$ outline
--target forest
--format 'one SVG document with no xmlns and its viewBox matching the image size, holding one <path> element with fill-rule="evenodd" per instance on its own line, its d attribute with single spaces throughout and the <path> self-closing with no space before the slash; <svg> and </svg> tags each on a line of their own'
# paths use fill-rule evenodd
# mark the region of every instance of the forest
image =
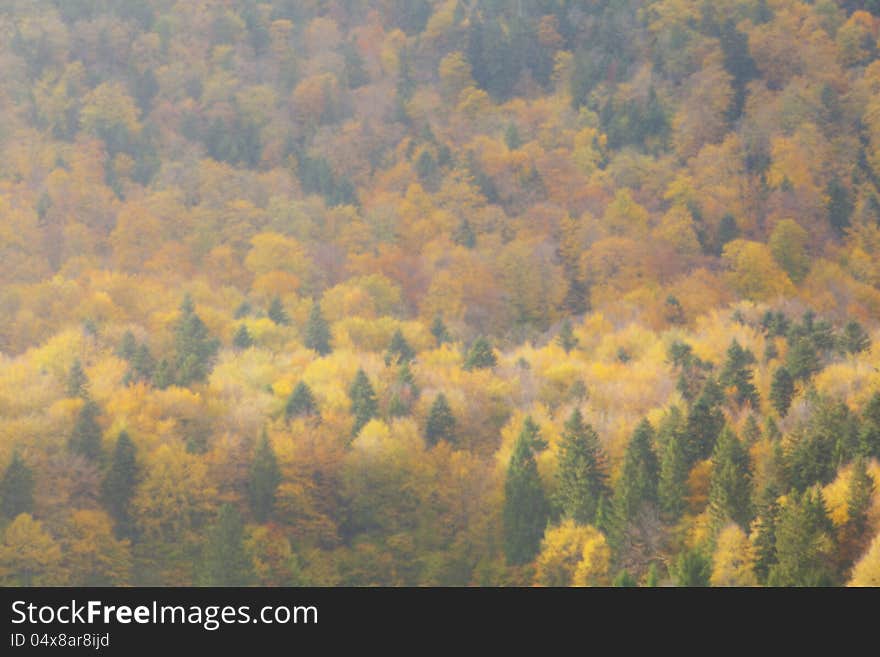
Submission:
<svg viewBox="0 0 880 657">
<path fill-rule="evenodd" d="M 880 586 L 880 1 L 839 0 L 8 0 L 0 4 L 0 586 Z"/>
</svg>

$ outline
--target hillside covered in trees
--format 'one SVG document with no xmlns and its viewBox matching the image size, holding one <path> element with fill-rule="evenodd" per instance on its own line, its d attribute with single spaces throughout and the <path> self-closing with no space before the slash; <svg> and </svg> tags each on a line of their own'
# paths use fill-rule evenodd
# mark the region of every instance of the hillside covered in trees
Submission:
<svg viewBox="0 0 880 657">
<path fill-rule="evenodd" d="M 729 0 L 7 0 L 0 15 L 0 585 L 771 585 L 880 585 L 880 4 L 871 1 Z"/>
</svg>

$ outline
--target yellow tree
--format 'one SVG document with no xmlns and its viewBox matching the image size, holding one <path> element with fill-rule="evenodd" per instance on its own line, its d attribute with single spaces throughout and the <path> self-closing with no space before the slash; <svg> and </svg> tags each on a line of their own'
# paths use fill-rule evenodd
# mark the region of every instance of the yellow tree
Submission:
<svg viewBox="0 0 880 657">
<path fill-rule="evenodd" d="M 55 539 L 43 529 L 42 523 L 33 519 L 30 514 L 20 514 L 6 528 L 3 542 L 0 546 L 0 583 L 5 586 L 57 586 L 65 583 L 61 549 Z"/>
<path fill-rule="evenodd" d="M 93 510 L 77 510 L 72 515 L 71 520 L 62 537 L 63 553 L 63 562 L 70 575 L 70 586 L 122 586 L 129 583 L 131 560 L 128 541 L 115 539 L 111 520 L 105 512 Z"/>
<path fill-rule="evenodd" d="M 854 568 L 852 576 L 848 586 L 859 587 L 880 587 L 880 534 L 878 534 L 872 542 L 868 550 Z"/>
<path fill-rule="evenodd" d="M 726 587 L 734 586 L 739 587 L 757 585 L 757 579 L 754 571 L 755 561 L 754 549 L 744 531 L 737 524 L 730 524 L 721 531 L 717 539 L 717 543 L 713 559 L 713 568 L 710 580 L 711 586 Z"/>
<path fill-rule="evenodd" d="M 591 526 L 578 526 L 571 520 L 566 520 L 562 524 L 547 531 L 542 542 L 541 550 L 536 561 L 535 583 L 544 586 L 596 586 L 607 585 L 610 562 L 610 550 L 603 534 Z"/>
</svg>

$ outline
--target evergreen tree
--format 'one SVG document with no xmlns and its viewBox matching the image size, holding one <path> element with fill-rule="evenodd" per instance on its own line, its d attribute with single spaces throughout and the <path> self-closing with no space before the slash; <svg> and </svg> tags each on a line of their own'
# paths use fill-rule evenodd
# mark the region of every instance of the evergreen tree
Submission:
<svg viewBox="0 0 880 657">
<path fill-rule="evenodd" d="M 175 357 L 173 365 L 174 373 L 174 382 L 182 386 L 186 386 L 194 382 L 203 381 L 213 366 L 213 359 L 219 347 L 218 341 L 210 336 L 208 329 L 195 311 L 194 305 L 191 297 L 187 293 L 181 306 L 181 315 L 176 324 L 174 333 Z"/>
<path fill-rule="evenodd" d="M 454 441 L 456 421 L 453 415 L 445 395 L 441 392 L 437 396 L 430 409 L 426 424 L 425 435 L 429 445 L 436 445 L 441 439 L 450 442 Z"/>
<path fill-rule="evenodd" d="M 168 360 L 163 358 L 159 363 L 156 369 L 153 381 L 154 386 L 159 389 L 165 389 L 174 384 L 174 376 L 172 368 Z"/>
<path fill-rule="evenodd" d="M 858 450 L 861 455 L 866 458 L 880 458 L 880 392 L 875 392 L 865 407 L 862 412 L 863 422 L 859 435 L 859 445 Z"/>
<path fill-rule="evenodd" d="M 0 484 L 0 515 L 10 520 L 23 513 L 31 513 L 33 509 L 34 476 L 30 467 L 26 464 L 17 451 L 14 451 L 10 462 L 5 471 Z"/>
<path fill-rule="evenodd" d="M 757 514 L 753 529 L 755 537 L 754 542 L 756 560 L 755 565 L 755 573 L 760 583 L 766 583 L 770 571 L 777 562 L 776 549 L 776 527 L 780 510 L 778 502 L 778 490 L 775 485 L 771 484 L 763 489 L 759 498 L 757 506 Z"/>
<path fill-rule="evenodd" d="M 657 587 L 659 583 L 659 576 L 656 563 L 652 562 L 649 568 L 646 578 L 645 583 L 645 587 L 650 588 Z"/>
<path fill-rule="evenodd" d="M 497 364 L 497 360 L 493 350 L 487 339 L 481 336 L 476 339 L 472 345 L 468 353 L 464 363 L 464 369 L 467 370 L 492 368 Z"/>
<path fill-rule="evenodd" d="M 504 549 L 508 565 L 521 565 L 531 562 L 539 551 L 542 538 L 549 518 L 550 512 L 538 471 L 534 451 L 540 442 L 537 426 L 532 422 L 531 418 L 527 418 L 513 450 L 507 473 L 504 490 L 503 526 L 504 532 Z"/>
<path fill-rule="evenodd" d="M 315 301 L 312 306 L 305 330 L 305 336 L 304 343 L 306 347 L 315 351 L 321 356 L 325 356 L 332 352 L 331 341 L 331 335 L 329 326 L 322 314 L 321 308 L 319 303 Z"/>
<path fill-rule="evenodd" d="M 837 235 L 842 237 L 849 226 L 854 207 L 848 191 L 838 178 L 834 177 L 829 182 L 826 188 L 825 193 L 828 200 L 827 213 L 829 223 Z"/>
<path fill-rule="evenodd" d="M 788 494 L 788 500 L 781 510 L 776 530 L 776 544 L 777 562 L 769 571 L 768 586 L 831 586 L 834 582 L 834 574 L 829 562 L 829 555 L 834 547 L 832 527 L 820 489 L 803 492 L 802 496 L 793 491 Z"/>
<path fill-rule="evenodd" d="M 854 354 L 862 353 L 871 347 L 871 341 L 869 335 L 857 321 L 851 321 L 846 324 L 840 340 L 842 349 L 847 353 Z"/>
<path fill-rule="evenodd" d="M 81 408 L 74 425 L 68 444 L 69 450 L 91 461 L 99 461 L 101 454 L 101 429 L 97 421 L 100 410 L 96 403 L 87 399 Z"/>
<path fill-rule="evenodd" d="M 873 479 L 867 470 L 865 458 L 858 458 L 854 461 L 848 489 L 847 500 L 847 520 L 842 532 L 842 546 L 845 560 L 851 562 L 867 547 L 865 539 L 871 538 L 865 535 L 868 527 L 868 513 L 873 499 L 874 483 Z"/>
<path fill-rule="evenodd" d="M 233 341 L 233 345 L 236 349 L 245 350 L 253 346 L 254 342 L 246 325 L 241 323 L 234 336 Z"/>
<path fill-rule="evenodd" d="M 687 418 L 685 433 L 685 444 L 689 467 L 697 461 L 707 458 L 711 455 L 720 432 L 724 425 L 724 416 L 720 406 L 722 395 L 720 388 L 714 380 L 708 379 L 702 391 L 689 410 Z"/>
<path fill-rule="evenodd" d="M 204 586 L 223 586 L 230 587 L 250 585 L 254 583 L 254 573 L 253 562 L 245 547 L 245 535 L 244 526 L 239 512 L 229 504 L 224 504 L 221 508 L 216 522 L 210 527 L 202 555 L 200 584 Z"/>
<path fill-rule="evenodd" d="M 568 518 L 581 525 L 591 524 L 595 522 L 599 500 L 609 492 L 605 456 L 596 433 L 589 424 L 585 424 L 580 410 L 576 408 L 565 423 L 559 450 L 557 477 L 556 501 L 564 518 Z"/>
<path fill-rule="evenodd" d="M 658 496 L 660 509 L 666 518 L 672 521 L 677 521 L 685 511 L 687 505 L 689 468 L 687 455 L 684 442 L 685 438 L 682 431 L 672 430 L 663 444 L 660 461 L 660 467 L 658 487 Z"/>
<path fill-rule="evenodd" d="M 628 571 L 624 569 L 618 572 L 612 582 L 612 586 L 616 588 L 634 588 L 638 586 L 637 582 Z"/>
<path fill-rule="evenodd" d="M 135 492 L 139 477 L 136 455 L 136 447 L 126 431 L 121 431 L 116 442 L 110 466 L 101 488 L 103 502 L 109 513 L 116 523 L 117 534 L 121 536 L 130 535 L 132 529 L 130 514 L 130 504 Z"/>
<path fill-rule="evenodd" d="M 791 403 L 794 392 L 794 380 L 786 367 L 780 366 L 775 370 L 772 381 L 770 391 L 770 402 L 781 418 L 786 416 Z"/>
<path fill-rule="evenodd" d="M 673 567 L 673 575 L 677 585 L 681 587 L 708 587 L 711 575 L 712 565 L 711 560 L 707 557 L 699 550 L 686 550 L 679 554 L 679 556 Z"/>
<path fill-rule="evenodd" d="M 271 514 L 274 508 L 276 492 L 281 480 L 281 473 L 275 453 L 264 430 L 261 438 L 258 444 L 254 459 L 251 465 L 248 486 L 248 495 L 251 509 L 257 522 L 265 522 Z"/>
<path fill-rule="evenodd" d="M 415 358 L 415 353 L 406 340 L 400 329 L 397 329 L 393 335 L 389 346 L 385 356 L 385 361 L 386 365 L 395 364 L 400 364 L 411 361 Z"/>
<path fill-rule="evenodd" d="M 134 356 L 131 362 L 130 378 L 140 381 L 150 381 L 153 377 L 156 367 L 155 361 L 146 343 L 142 343 L 136 348 Z"/>
<path fill-rule="evenodd" d="M 75 359 L 71 366 L 67 379 L 66 392 L 68 398 L 82 398 L 84 399 L 88 397 L 88 381 L 79 359 Z"/>
<path fill-rule="evenodd" d="M 560 331 L 556 339 L 557 343 L 562 347 L 566 354 L 570 353 L 577 345 L 579 341 L 573 332 L 570 320 L 566 318 L 561 325 Z"/>
<path fill-rule="evenodd" d="M 717 526 L 722 526 L 729 521 L 735 522 L 747 531 L 752 516 L 750 463 L 748 453 L 735 434 L 728 426 L 722 430 L 715 448 L 712 460 L 713 465 L 709 491 L 709 505 L 710 513 Z"/>
<path fill-rule="evenodd" d="M 266 315 L 277 325 L 285 326 L 290 324 L 290 319 L 279 296 L 274 296 L 271 301 Z"/>
<path fill-rule="evenodd" d="M 648 420 L 644 418 L 636 428 L 627 446 L 621 473 L 614 492 L 615 513 L 617 520 L 625 524 L 634 519 L 643 505 L 655 504 L 658 500 L 659 467 L 656 456 L 653 450 L 654 430 Z"/>
<path fill-rule="evenodd" d="M 445 325 L 440 315 L 435 316 L 430 329 L 432 334 L 435 338 L 438 346 L 442 345 L 443 343 L 451 341 L 451 338 Z"/>
<path fill-rule="evenodd" d="M 378 404 L 373 387 L 363 369 L 359 368 L 349 391 L 349 396 L 351 403 L 351 411 L 355 418 L 351 435 L 356 436 L 367 423 L 378 415 Z"/>
<path fill-rule="evenodd" d="M 794 381 L 806 381 L 821 369 L 821 365 L 814 342 L 808 338 L 804 337 L 798 337 L 792 342 L 786 357 L 786 367 Z"/>
<path fill-rule="evenodd" d="M 305 382 L 300 381 L 293 390 L 286 403 L 285 408 L 285 418 L 288 422 L 292 418 L 305 416 L 309 417 L 319 415 L 317 406 L 310 388 Z"/>
<path fill-rule="evenodd" d="M 463 218 L 460 222 L 453 233 L 452 238 L 453 242 L 458 245 L 463 246 L 468 249 L 473 249 L 476 245 L 476 235 L 470 223 L 467 218 Z"/>
<path fill-rule="evenodd" d="M 129 361 L 133 359 L 137 345 L 134 334 L 130 330 L 126 330 L 122 337 L 119 349 L 117 353 L 122 359 Z"/>
<path fill-rule="evenodd" d="M 758 392 L 752 381 L 753 373 L 750 366 L 756 362 L 754 355 L 749 350 L 743 349 L 734 338 L 727 352 L 725 364 L 719 379 L 722 386 L 733 386 L 736 390 L 735 396 L 737 404 L 743 404 L 747 402 L 755 409 L 759 403 Z"/>
</svg>

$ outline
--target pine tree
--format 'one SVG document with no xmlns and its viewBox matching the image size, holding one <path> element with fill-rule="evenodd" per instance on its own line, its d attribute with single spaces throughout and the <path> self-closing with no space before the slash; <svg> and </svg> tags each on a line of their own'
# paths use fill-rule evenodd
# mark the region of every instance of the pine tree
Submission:
<svg viewBox="0 0 880 657">
<path fill-rule="evenodd" d="M 591 426 L 584 423 L 580 409 L 575 409 L 565 424 L 559 450 L 557 477 L 556 501 L 564 518 L 568 518 L 579 524 L 585 525 L 595 523 L 597 507 L 601 498 L 608 493 L 608 480 L 605 455 L 600 445 L 598 436 Z"/>
<path fill-rule="evenodd" d="M 122 337 L 120 346 L 117 352 L 118 355 L 125 360 L 130 361 L 133 359 L 137 343 L 134 335 L 130 330 L 126 330 Z"/>
<path fill-rule="evenodd" d="M 790 347 L 786 357 L 786 367 L 793 379 L 803 381 L 807 380 L 820 370 L 821 366 L 815 345 L 812 340 L 806 337 L 796 337 Z"/>
<path fill-rule="evenodd" d="M 541 542 L 550 514 L 549 507 L 538 471 L 534 451 L 540 440 L 537 426 L 528 417 L 513 449 L 507 473 L 504 490 L 503 526 L 504 530 L 504 547 L 507 563 L 515 566 L 531 562 L 539 551 Z"/>
<path fill-rule="evenodd" d="M 614 491 L 615 514 L 618 521 L 625 524 L 633 520 L 643 506 L 658 503 L 658 491 L 659 468 L 656 456 L 653 450 L 654 430 L 648 420 L 644 418 L 636 428 L 627 446 L 621 473 Z"/>
<path fill-rule="evenodd" d="M 736 389 L 735 398 L 738 404 L 748 403 L 754 408 L 758 407 L 759 401 L 758 392 L 752 381 L 753 373 L 749 366 L 756 362 L 753 354 L 739 345 L 738 341 L 734 339 L 727 352 L 725 364 L 719 379 L 722 386 L 731 386 Z"/>
<path fill-rule="evenodd" d="M 163 390 L 174 384 L 174 374 L 171 365 L 168 360 L 163 358 L 157 366 L 153 380 L 153 385 L 158 389 Z"/>
<path fill-rule="evenodd" d="M 725 427 L 720 435 L 713 454 L 712 463 L 713 467 L 709 490 L 709 505 L 710 513 L 717 526 L 722 526 L 729 521 L 735 522 L 744 529 L 748 529 L 752 514 L 751 489 L 751 473 L 748 453 L 730 427 Z"/>
<path fill-rule="evenodd" d="M 288 421 L 296 417 L 309 417 L 319 415 L 317 406 L 310 388 L 305 382 L 300 381 L 293 390 L 286 403 L 285 408 L 285 419 Z"/>
<path fill-rule="evenodd" d="M 285 326 L 290 324 L 290 319 L 279 296 L 275 296 L 271 300 L 267 315 L 275 324 Z"/>
<path fill-rule="evenodd" d="M 251 510 L 257 522 L 265 522 L 271 514 L 274 507 L 277 488 L 281 482 L 281 473 L 275 453 L 264 430 L 258 445 L 250 470 L 248 489 L 248 496 Z"/>
<path fill-rule="evenodd" d="M 557 342 L 567 354 L 578 345 L 579 340 L 574 334 L 570 320 L 566 318 L 561 325 L 560 331 L 556 339 Z"/>
<path fill-rule="evenodd" d="M 718 437 L 724 425 L 724 416 L 720 406 L 722 398 L 721 390 L 713 379 L 708 379 L 702 391 L 689 410 L 685 432 L 685 446 L 689 467 L 697 461 L 707 458 L 711 455 Z"/>
<path fill-rule="evenodd" d="M 436 315 L 433 320 L 430 331 L 435 338 L 438 346 L 442 345 L 443 343 L 451 341 L 451 338 L 445 325 L 440 315 Z"/>
<path fill-rule="evenodd" d="M 254 342 L 246 325 L 241 323 L 234 336 L 233 341 L 233 345 L 236 349 L 245 350 L 253 346 Z"/>
<path fill-rule="evenodd" d="M 349 396 L 351 403 L 351 411 L 355 418 L 351 435 L 356 436 L 367 423 L 378 415 L 378 404 L 373 387 L 363 369 L 359 368 L 349 391 Z"/>
<path fill-rule="evenodd" d="M 319 355 L 325 356 L 332 352 L 330 328 L 322 314 L 321 308 L 319 303 L 315 301 L 312 306 L 305 330 L 305 334 L 304 343 L 307 348 L 316 351 Z"/>
<path fill-rule="evenodd" d="M 32 470 L 21 457 L 17 451 L 14 451 L 10 462 L 5 471 L 3 477 L 0 481 L 0 515 L 11 520 L 23 513 L 31 513 L 33 509 L 34 476 Z"/>
<path fill-rule="evenodd" d="M 395 364 L 400 364 L 412 361 L 415 357 L 415 353 L 404 337 L 401 330 L 397 329 L 393 335 L 389 346 L 385 356 L 385 361 L 386 365 Z"/>
<path fill-rule="evenodd" d="M 649 568 L 646 578 L 645 583 L 645 587 L 650 588 L 657 587 L 659 583 L 659 575 L 656 563 L 652 562 Z"/>
<path fill-rule="evenodd" d="M 174 333 L 175 357 L 173 364 L 174 382 L 182 386 L 186 386 L 194 382 L 203 381 L 212 367 L 212 361 L 219 347 L 217 340 L 211 337 L 207 328 L 196 312 L 192 299 L 187 293 L 181 306 L 181 315 L 176 324 Z"/>
<path fill-rule="evenodd" d="M 712 566 L 711 559 L 707 557 L 699 550 L 694 549 L 683 551 L 679 556 L 673 567 L 673 575 L 677 585 L 680 587 L 708 587 L 710 578 Z"/>
<path fill-rule="evenodd" d="M 109 513 L 116 523 L 117 534 L 121 536 L 130 535 L 132 529 L 129 509 L 139 478 L 136 454 L 136 447 L 126 431 L 120 431 L 114 450 L 110 466 L 101 488 L 103 502 Z"/>
<path fill-rule="evenodd" d="M 476 236 L 470 223 L 467 218 L 462 218 L 452 235 L 453 242 L 458 245 L 463 246 L 468 249 L 473 249 L 476 245 Z"/>
<path fill-rule="evenodd" d="M 150 381 L 153 377 L 156 367 L 155 361 L 146 343 L 142 343 L 136 348 L 134 356 L 131 362 L 131 368 L 130 373 L 132 378 L 139 381 Z"/>
<path fill-rule="evenodd" d="M 862 353 L 871 347 L 871 341 L 869 336 L 859 323 L 855 321 L 851 321 L 846 324 L 840 340 L 842 349 L 846 352 L 852 354 Z"/>
<path fill-rule="evenodd" d="M 850 563 L 858 557 L 867 546 L 867 539 L 871 537 L 865 535 L 868 527 L 868 513 L 873 499 L 874 483 L 873 479 L 867 470 L 865 458 L 857 458 L 853 463 L 847 495 L 847 520 L 842 531 L 842 548 L 844 560 Z"/>
<path fill-rule="evenodd" d="M 69 450 L 91 461 L 99 461 L 101 454 L 101 429 L 96 420 L 101 411 L 93 400 L 86 400 L 81 408 L 74 425 L 68 444 Z"/>
<path fill-rule="evenodd" d="M 441 440 L 445 440 L 449 442 L 454 442 L 456 422 L 445 395 L 441 392 L 437 396 L 430 409 L 426 424 L 425 435 L 428 444 L 433 446 Z"/>
<path fill-rule="evenodd" d="M 199 583 L 204 586 L 247 586 L 254 583 L 254 573 L 253 562 L 245 547 L 245 535 L 244 526 L 239 512 L 229 504 L 225 504 L 221 507 L 217 520 L 209 529 L 201 560 Z"/>
<path fill-rule="evenodd" d="M 776 528 L 780 510 L 778 502 L 778 489 L 772 483 L 763 489 L 758 501 L 756 519 L 753 526 L 755 554 L 755 572 L 759 582 L 763 584 L 766 583 L 770 571 L 777 562 L 776 547 Z"/>
<path fill-rule="evenodd" d="M 635 578 L 625 569 L 618 572 L 612 582 L 612 587 L 619 588 L 634 588 L 638 586 Z"/>
<path fill-rule="evenodd" d="M 780 417 L 785 417 L 790 407 L 794 392 L 794 380 L 786 367 L 780 366 L 775 370 L 771 384 L 770 395 L 770 401 Z"/>
<path fill-rule="evenodd" d="M 492 368 L 497 364 L 497 360 L 493 350 L 487 339 L 481 336 L 476 339 L 472 345 L 468 353 L 463 366 L 465 370 L 482 369 Z"/>
<path fill-rule="evenodd" d="M 661 455 L 658 488 L 658 497 L 661 511 L 668 520 L 677 521 L 687 508 L 689 466 L 685 448 L 683 431 L 672 431 L 666 438 Z"/>
<path fill-rule="evenodd" d="M 829 586 L 834 584 L 834 573 L 828 560 L 834 546 L 832 524 L 827 514 L 821 489 L 805 491 L 802 496 L 793 491 L 789 493 L 787 502 L 781 509 L 776 530 L 776 544 L 777 562 L 769 571 L 768 586 Z"/>
<path fill-rule="evenodd" d="M 75 359 L 71 366 L 67 379 L 66 392 L 68 398 L 82 398 L 84 399 L 88 397 L 88 381 L 79 359 Z"/>
</svg>

